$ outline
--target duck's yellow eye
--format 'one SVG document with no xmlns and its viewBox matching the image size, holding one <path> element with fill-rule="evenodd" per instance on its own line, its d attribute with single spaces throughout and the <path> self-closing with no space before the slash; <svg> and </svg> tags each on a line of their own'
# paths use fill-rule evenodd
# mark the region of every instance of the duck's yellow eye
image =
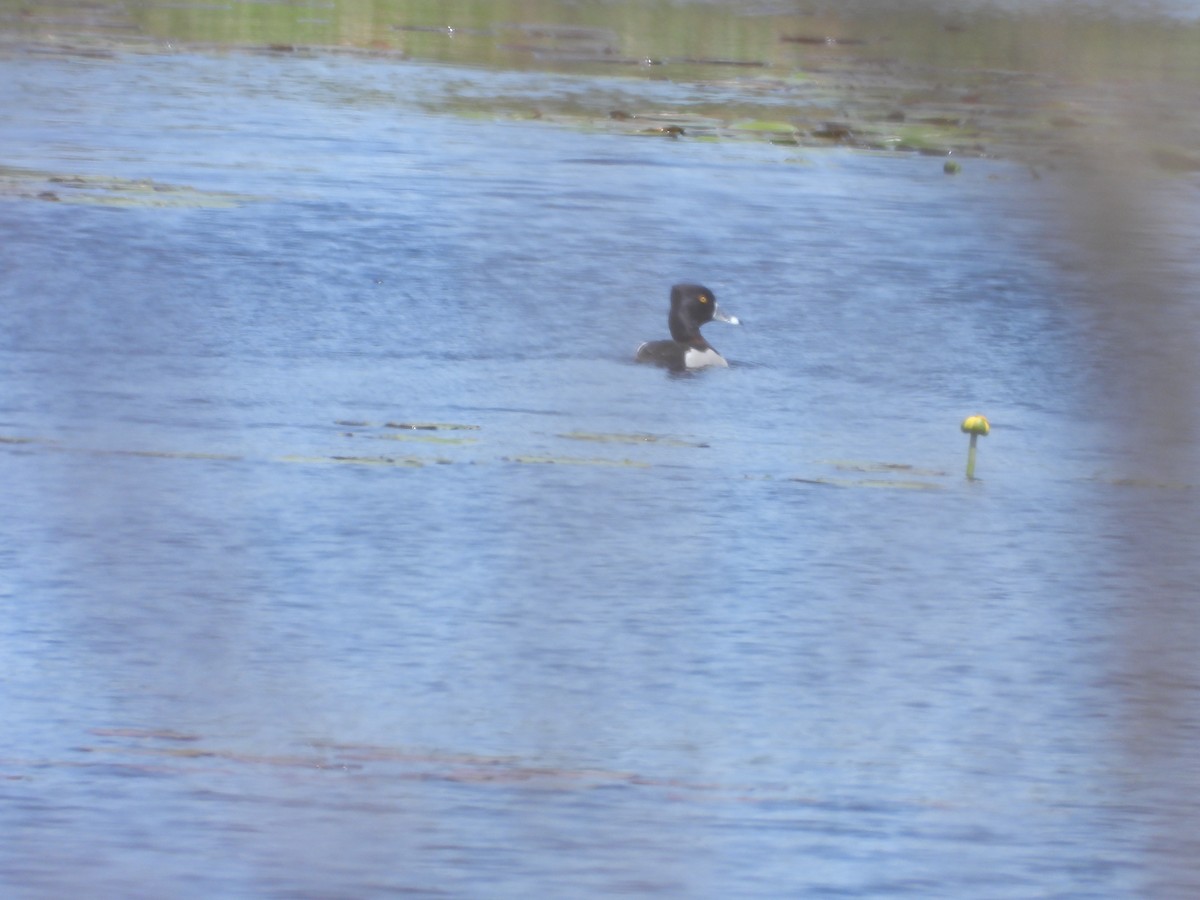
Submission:
<svg viewBox="0 0 1200 900">
<path fill-rule="evenodd" d="M 708 296 L 701 294 L 698 298 L 699 302 L 704 303 L 710 302 Z"/>
</svg>

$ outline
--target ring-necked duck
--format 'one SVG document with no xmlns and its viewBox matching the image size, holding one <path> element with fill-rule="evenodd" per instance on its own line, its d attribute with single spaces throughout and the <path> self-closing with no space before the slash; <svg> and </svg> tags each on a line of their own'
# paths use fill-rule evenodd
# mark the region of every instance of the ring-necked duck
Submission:
<svg viewBox="0 0 1200 900">
<path fill-rule="evenodd" d="M 677 284 L 672 287 L 668 322 L 672 340 L 647 341 L 638 347 L 635 356 L 636 361 L 655 364 L 679 371 L 714 366 L 728 366 L 727 362 L 707 341 L 700 333 L 701 326 L 714 319 L 732 324 L 740 324 L 738 319 L 721 310 L 712 291 L 698 284 Z"/>
</svg>

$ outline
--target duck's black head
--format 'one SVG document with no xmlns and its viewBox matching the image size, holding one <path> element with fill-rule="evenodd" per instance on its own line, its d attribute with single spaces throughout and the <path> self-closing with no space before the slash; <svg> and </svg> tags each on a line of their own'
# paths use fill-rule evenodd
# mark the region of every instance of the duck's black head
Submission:
<svg viewBox="0 0 1200 900">
<path fill-rule="evenodd" d="M 714 293 L 700 284 L 675 284 L 671 290 L 670 309 L 668 317 L 669 330 L 674 341 L 701 347 L 708 346 L 700 334 L 700 327 L 714 319 L 738 325 L 738 318 L 726 314 L 719 308 Z"/>
</svg>

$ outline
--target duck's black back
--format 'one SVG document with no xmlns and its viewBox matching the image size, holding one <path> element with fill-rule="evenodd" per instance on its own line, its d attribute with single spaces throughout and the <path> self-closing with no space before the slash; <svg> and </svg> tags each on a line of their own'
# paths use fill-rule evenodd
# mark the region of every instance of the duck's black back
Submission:
<svg viewBox="0 0 1200 900">
<path fill-rule="evenodd" d="M 686 353 L 689 345 L 673 340 L 659 340 L 644 343 L 638 347 L 635 357 L 637 362 L 654 364 L 678 371 L 686 369 Z"/>
</svg>

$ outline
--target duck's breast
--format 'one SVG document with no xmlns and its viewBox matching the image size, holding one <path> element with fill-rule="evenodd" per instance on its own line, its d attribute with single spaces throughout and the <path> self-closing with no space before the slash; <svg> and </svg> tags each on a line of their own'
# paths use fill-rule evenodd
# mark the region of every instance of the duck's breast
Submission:
<svg viewBox="0 0 1200 900">
<path fill-rule="evenodd" d="M 685 368 L 692 369 L 710 367 L 728 367 L 728 362 L 713 348 L 698 349 L 693 347 L 687 350 L 684 359 Z"/>
</svg>

